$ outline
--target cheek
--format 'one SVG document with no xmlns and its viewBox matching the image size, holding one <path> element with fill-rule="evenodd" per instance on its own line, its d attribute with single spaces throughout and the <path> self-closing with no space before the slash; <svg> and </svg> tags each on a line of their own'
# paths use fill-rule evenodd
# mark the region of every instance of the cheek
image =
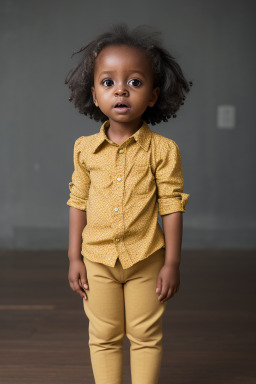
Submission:
<svg viewBox="0 0 256 384">
<path fill-rule="evenodd" d="M 100 96 L 100 103 L 101 103 L 103 107 L 107 108 L 109 107 L 111 103 L 111 99 L 110 95 L 106 92 L 103 93 L 103 91 Z"/>
<path fill-rule="evenodd" d="M 136 104 L 139 106 L 145 106 L 145 104 L 147 105 L 150 99 L 150 90 L 148 87 L 147 89 L 143 89 L 143 91 L 137 94 L 136 97 Z"/>
<path fill-rule="evenodd" d="M 111 103 L 111 99 L 109 95 L 108 95 L 104 92 L 99 92 L 98 94 L 96 93 L 97 96 L 98 106 L 103 113 L 107 115 L 108 115 L 109 111 L 110 111 Z"/>
<path fill-rule="evenodd" d="M 99 104 L 104 103 L 106 99 L 106 95 L 104 94 L 100 88 L 96 88 L 95 91 L 95 95 L 97 100 Z"/>
</svg>

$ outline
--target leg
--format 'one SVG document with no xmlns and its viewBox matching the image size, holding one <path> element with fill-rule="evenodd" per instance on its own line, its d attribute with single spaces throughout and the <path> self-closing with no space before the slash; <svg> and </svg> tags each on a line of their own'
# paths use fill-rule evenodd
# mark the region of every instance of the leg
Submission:
<svg viewBox="0 0 256 384">
<path fill-rule="evenodd" d="M 89 320 L 89 329 L 88 327 L 90 353 L 93 372 L 96 384 L 121 384 L 123 371 L 123 350 L 124 324 L 124 311 L 123 288 L 122 283 L 118 280 L 119 276 L 118 264 L 113 268 L 89 260 L 84 257 L 84 261 L 87 271 L 87 275 L 89 290 L 86 291 L 88 299 L 83 301 L 84 310 Z"/>
<path fill-rule="evenodd" d="M 126 334 L 130 342 L 130 355 L 132 384 L 158 384 L 160 370 L 162 357 L 162 316 L 166 308 L 167 302 L 161 304 L 156 293 L 156 283 L 158 274 L 164 263 L 164 250 L 160 248 L 157 252 L 128 269 L 131 270 L 124 286 L 126 329 Z"/>
</svg>

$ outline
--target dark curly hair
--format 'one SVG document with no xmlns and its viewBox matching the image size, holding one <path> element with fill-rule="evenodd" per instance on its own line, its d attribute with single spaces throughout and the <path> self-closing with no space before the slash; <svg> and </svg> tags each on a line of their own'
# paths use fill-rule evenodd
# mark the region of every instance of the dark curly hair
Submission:
<svg viewBox="0 0 256 384">
<path fill-rule="evenodd" d="M 153 87 L 160 87 L 160 93 L 158 99 L 153 107 L 147 107 L 141 118 L 147 122 L 154 125 L 162 121 L 167 122 L 171 117 L 176 117 L 176 113 L 185 100 L 185 93 L 189 92 L 192 82 L 186 80 L 180 67 L 175 58 L 165 49 L 161 45 L 161 41 L 153 36 L 158 32 L 147 33 L 145 28 L 152 28 L 146 25 L 141 25 L 130 31 L 125 23 L 113 24 L 111 30 L 100 35 L 94 40 L 76 52 L 74 51 L 71 57 L 75 54 L 84 51 L 83 57 L 71 74 L 69 78 L 70 70 L 65 80 L 65 84 L 69 84 L 71 91 L 70 101 L 73 101 L 75 106 L 81 114 L 88 115 L 92 119 L 103 122 L 109 119 L 94 103 L 91 88 L 94 83 L 94 69 L 95 59 L 104 47 L 111 45 L 126 45 L 141 49 L 146 53 L 151 60 L 154 79 Z"/>
</svg>

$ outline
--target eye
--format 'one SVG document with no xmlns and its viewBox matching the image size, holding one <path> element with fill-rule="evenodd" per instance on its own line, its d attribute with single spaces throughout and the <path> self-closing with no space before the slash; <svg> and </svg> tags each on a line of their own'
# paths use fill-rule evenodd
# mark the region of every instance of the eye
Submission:
<svg viewBox="0 0 256 384">
<path fill-rule="evenodd" d="M 112 85 L 113 81 L 110 79 L 106 79 L 102 81 L 102 84 L 106 85 L 103 83 L 107 82 L 106 87 L 107 85 L 107 87 Z"/>
<path fill-rule="evenodd" d="M 131 85 L 134 85 L 135 87 L 139 87 L 142 83 L 140 80 L 136 79 L 131 79 L 129 83 L 131 82 L 135 82 Z"/>
</svg>

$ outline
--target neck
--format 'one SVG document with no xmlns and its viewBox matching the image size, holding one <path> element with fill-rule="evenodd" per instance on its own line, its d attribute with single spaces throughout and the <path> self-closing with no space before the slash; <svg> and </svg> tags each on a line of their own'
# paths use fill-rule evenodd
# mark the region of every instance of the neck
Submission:
<svg viewBox="0 0 256 384">
<path fill-rule="evenodd" d="M 113 137 L 122 139 L 123 138 L 129 137 L 132 135 L 142 126 L 143 122 L 141 118 L 136 119 L 136 120 L 128 122 L 119 122 L 109 119 L 110 125 L 107 129 L 108 134 L 113 136 Z"/>
</svg>

